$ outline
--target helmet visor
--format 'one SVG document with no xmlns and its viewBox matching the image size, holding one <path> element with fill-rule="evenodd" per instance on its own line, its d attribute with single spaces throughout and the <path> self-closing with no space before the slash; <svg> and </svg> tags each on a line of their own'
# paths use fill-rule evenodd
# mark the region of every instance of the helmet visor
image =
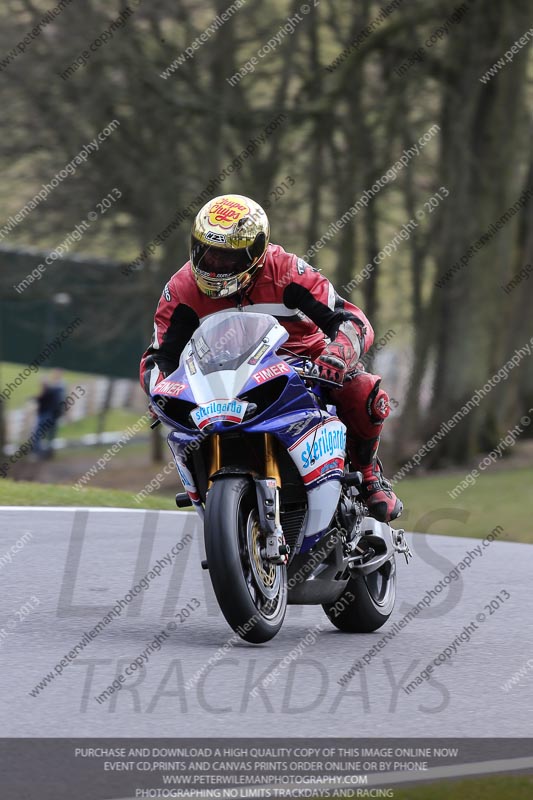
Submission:
<svg viewBox="0 0 533 800">
<path fill-rule="evenodd" d="M 252 266 L 254 259 L 247 248 L 234 250 L 217 248 L 203 243 L 193 239 L 191 250 L 191 260 L 193 267 L 203 273 L 207 273 L 210 277 L 229 278 L 237 276 L 245 272 Z"/>
</svg>

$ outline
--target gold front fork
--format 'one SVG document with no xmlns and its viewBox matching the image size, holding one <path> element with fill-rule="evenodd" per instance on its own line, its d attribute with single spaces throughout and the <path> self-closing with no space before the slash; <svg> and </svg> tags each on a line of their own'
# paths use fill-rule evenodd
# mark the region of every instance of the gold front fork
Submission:
<svg viewBox="0 0 533 800">
<path fill-rule="evenodd" d="M 264 434 L 265 454 L 265 467 L 266 477 L 274 478 L 279 489 L 281 485 L 281 478 L 274 448 L 274 440 L 270 434 L 266 433 Z"/>
<path fill-rule="evenodd" d="M 214 434 L 211 438 L 211 455 L 209 475 L 210 477 L 212 475 L 220 469 L 221 469 L 221 449 L 220 438 L 219 434 Z M 208 482 L 208 488 L 211 484 L 211 478 Z"/>
<path fill-rule="evenodd" d="M 274 440 L 270 434 L 264 433 L 265 459 L 265 471 L 266 477 L 274 478 L 278 488 L 281 486 L 281 477 L 274 449 Z M 221 468 L 221 449 L 220 436 L 215 433 L 211 438 L 211 454 L 209 474 L 211 476 Z"/>
</svg>

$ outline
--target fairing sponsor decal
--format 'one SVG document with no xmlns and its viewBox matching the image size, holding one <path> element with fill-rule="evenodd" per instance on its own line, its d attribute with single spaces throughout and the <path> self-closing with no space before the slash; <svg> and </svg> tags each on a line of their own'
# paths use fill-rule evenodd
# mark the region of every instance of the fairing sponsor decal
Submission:
<svg viewBox="0 0 533 800">
<path fill-rule="evenodd" d="M 262 344 L 259 348 L 248 361 L 247 363 L 251 365 L 256 365 L 260 360 L 262 356 L 266 353 L 270 346 L 269 342 L 267 342 Z"/>
<path fill-rule="evenodd" d="M 200 502 L 200 496 L 195 485 L 190 471 L 182 464 L 175 460 L 177 470 L 185 490 L 193 502 Z"/>
<path fill-rule="evenodd" d="M 289 450 L 299 470 L 305 484 L 315 483 L 332 477 L 341 475 L 344 467 L 346 439 L 346 428 L 338 418 L 334 417 L 314 427 L 292 445 Z"/>
<path fill-rule="evenodd" d="M 214 400 L 200 405 L 191 411 L 191 416 L 199 429 L 203 428 L 208 424 L 214 422 L 227 421 L 235 423 L 242 422 L 245 414 L 248 403 L 234 399 L 235 400 Z"/>
<path fill-rule="evenodd" d="M 291 372 L 290 366 L 285 361 L 281 361 L 270 366 L 260 370 L 252 376 L 256 383 L 260 385 L 271 379 Z"/>
<path fill-rule="evenodd" d="M 153 393 L 156 394 L 160 394 L 172 396 L 177 397 L 188 387 L 184 384 L 179 382 L 164 379 L 155 386 Z"/>
<path fill-rule="evenodd" d="M 193 375 L 197 373 L 197 369 L 196 364 L 194 358 L 191 356 L 186 359 L 186 364 L 190 374 Z"/>
</svg>

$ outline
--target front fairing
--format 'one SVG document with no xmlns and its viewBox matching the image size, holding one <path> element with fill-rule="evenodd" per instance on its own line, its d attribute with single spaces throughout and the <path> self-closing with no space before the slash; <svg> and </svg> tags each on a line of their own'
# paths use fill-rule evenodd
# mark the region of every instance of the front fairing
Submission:
<svg viewBox="0 0 533 800">
<path fill-rule="evenodd" d="M 274 436 L 288 453 L 300 475 L 307 494 L 308 510 L 304 528 L 305 537 L 316 537 L 328 526 L 339 499 L 344 463 L 346 429 L 340 420 L 320 407 L 317 396 L 308 390 L 293 365 L 276 353 L 287 337 L 287 331 L 270 315 L 232 312 L 221 312 L 208 318 L 209 325 L 204 322 L 182 354 L 178 368 L 155 388 L 153 402 L 161 398 L 172 401 L 166 408 L 158 411 L 160 418 L 171 427 L 169 443 L 177 464 L 184 487 L 199 511 L 201 503 L 193 473 L 190 455 L 211 434 L 239 433 L 243 435 L 268 433 Z M 173 401 L 177 401 L 186 412 L 179 422 L 168 412 Z M 269 396 L 269 401 L 263 408 L 258 401 L 265 396 Z M 255 331 L 258 335 L 253 341 L 249 331 Z M 216 341 L 223 342 L 217 350 Z"/>
</svg>

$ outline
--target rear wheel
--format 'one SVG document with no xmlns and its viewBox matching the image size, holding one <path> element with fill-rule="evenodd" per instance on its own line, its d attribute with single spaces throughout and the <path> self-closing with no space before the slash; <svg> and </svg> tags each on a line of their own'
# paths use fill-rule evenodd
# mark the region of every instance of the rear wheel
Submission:
<svg viewBox="0 0 533 800">
<path fill-rule="evenodd" d="M 255 643 L 266 642 L 275 636 L 281 627 L 285 615 L 287 603 L 287 584 L 286 567 L 264 561 L 260 553 L 265 546 L 264 535 L 260 532 L 255 487 L 250 478 L 229 476 L 215 480 L 207 495 L 205 514 L 205 541 L 208 569 L 218 603 L 227 622 L 244 640 Z"/>
<path fill-rule="evenodd" d="M 349 633 L 368 633 L 378 629 L 388 620 L 394 608 L 396 593 L 396 567 L 394 558 L 369 575 L 356 574 L 351 578 L 343 592 L 334 604 L 323 604 L 323 609 L 330 620 L 339 630 Z"/>
</svg>

